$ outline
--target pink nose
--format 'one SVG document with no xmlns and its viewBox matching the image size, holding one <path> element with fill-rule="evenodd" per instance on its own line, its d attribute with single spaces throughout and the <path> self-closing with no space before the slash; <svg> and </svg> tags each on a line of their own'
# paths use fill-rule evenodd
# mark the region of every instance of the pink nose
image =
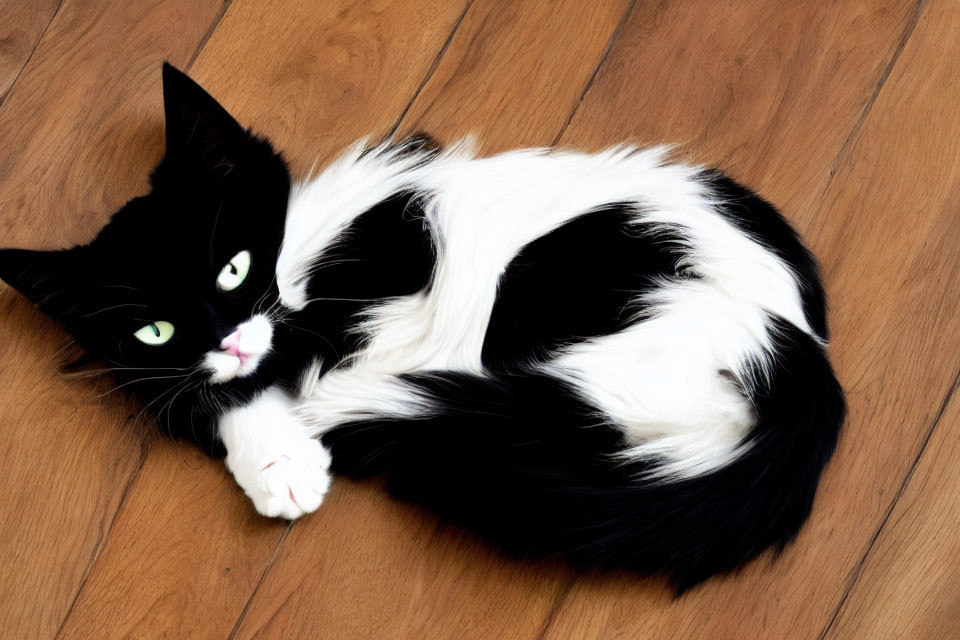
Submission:
<svg viewBox="0 0 960 640">
<path fill-rule="evenodd" d="M 229 354 L 237 357 L 241 357 L 240 346 L 240 342 L 241 332 L 239 328 L 223 339 L 220 345 L 221 349 Z"/>
</svg>

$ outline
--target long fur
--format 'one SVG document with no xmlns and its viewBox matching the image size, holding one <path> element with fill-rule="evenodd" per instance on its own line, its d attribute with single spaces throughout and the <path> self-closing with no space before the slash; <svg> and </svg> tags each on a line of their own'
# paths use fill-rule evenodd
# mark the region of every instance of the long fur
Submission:
<svg viewBox="0 0 960 640">
<path fill-rule="evenodd" d="M 474 160 L 465 144 L 441 154 L 427 150 L 419 160 L 408 144 L 364 150 L 357 180 L 390 171 L 370 171 L 370 163 L 403 163 L 405 180 L 396 190 L 417 195 L 397 203 L 396 219 L 422 220 L 419 261 L 435 260 L 431 279 L 415 293 L 388 297 L 357 311 L 354 350 L 343 365 L 322 378 L 298 410 L 332 450 L 335 471 L 351 474 L 387 473 L 394 491 L 471 525 L 503 546 L 523 552 L 562 553 L 586 564 L 622 564 L 649 571 L 667 570 L 681 589 L 792 539 L 808 515 L 819 476 L 834 448 L 845 405 L 825 354 L 825 301 L 813 258 L 773 207 L 719 172 L 668 164 L 663 150 L 616 149 L 599 155 L 533 150 Z M 347 179 L 343 185 L 318 182 L 296 189 L 287 224 L 302 229 L 308 216 L 325 217 L 323 201 L 343 202 L 336 189 L 368 190 Z"/>
<path fill-rule="evenodd" d="M 318 508 L 327 489 L 326 466 L 349 475 L 385 474 L 396 495 L 426 504 L 517 553 L 563 554 L 580 564 L 669 572 L 681 590 L 792 540 L 809 514 L 821 473 L 831 455 L 844 417 L 844 399 L 828 362 L 825 296 L 814 258 L 774 206 L 720 172 L 671 162 L 667 149 L 622 146 L 594 154 L 536 148 L 477 158 L 468 140 L 442 150 L 425 135 L 376 145 L 359 142 L 319 173 L 292 185 L 285 164 L 268 142 L 243 129 L 215 100 L 183 74 L 164 66 L 167 153 L 153 174 L 151 193 L 124 206 L 91 244 L 59 252 L 0 250 L 0 275 L 62 323 L 93 354 L 117 367 L 119 380 L 141 394 L 168 430 L 192 439 L 225 462 L 261 514 L 294 518 Z M 135 339 L 138 330 L 160 321 L 176 328 L 168 342 L 156 346 Z M 236 287 L 218 286 L 223 269 L 231 269 Z M 240 251 L 246 257 L 243 277 L 231 266 Z"/>
</svg>

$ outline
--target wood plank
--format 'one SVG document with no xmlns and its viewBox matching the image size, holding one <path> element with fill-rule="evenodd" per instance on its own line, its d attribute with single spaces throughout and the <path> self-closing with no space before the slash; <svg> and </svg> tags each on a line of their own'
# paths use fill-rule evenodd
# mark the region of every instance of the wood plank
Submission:
<svg viewBox="0 0 960 640">
<path fill-rule="evenodd" d="M 569 585 L 570 573 L 552 563 L 521 563 L 502 556 L 466 533 L 441 525 L 426 512 L 392 501 L 378 487 L 337 479 L 328 501 L 318 513 L 296 524 L 243 618 L 235 637 L 306 637 L 321 629 L 327 638 L 466 638 L 536 637 L 558 596 Z M 586 5 L 578 0 L 529 0 L 519 4 L 478 0 L 471 7 L 435 74 L 399 127 L 401 131 L 425 130 L 446 141 L 470 131 L 478 131 L 487 150 L 522 144 L 548 144 L 562 128 L 629 5 L 621 0 Z"/>
<path fill-rule="evenodd" d="M 956 534 L 960 524 L 960 417 L 960 395 L 955 391 L 914 474 L 871 552 L 857 582 L 826 637 L 830 639 L 927 638 L 952 638 L 960 627 L 960 567 L 956 564 L 960 550 L 960 538 Z M 953 248 L 960 246 L 955 236 Z"/>
<path fill-rule="evenodd" d="M 465 6 L 442 0 L 421 1 L 414 9 L 386 1 L 287 2 L 280 7 L 271 0 L 235 0 L 191 69 L 191 74 L 217 96 L 243 123 L 271 136 L 300 171 L 361 135 L 383 133 L 392 128 L 423 79 Z M 281 541 L 287 524 L 258 517 L 221 464 L 201 459 L 193 452 L 183 451 L 184 463 L 171 443 L 154 444 L 108 539 L 63 629 L 62 638 L 117 637 L 227 637 Z M 161 114 L 159 102 L 152 113 L 129 124 L 135 128 Z M 159 91 L 159 65 L 144 80 Z M 270 56 L 264 56 L 263 42 L 271 42 Z"/>
<path fill-rule="evenodd" d="M 159 103 L 159 87 L 139 80 L 166 58 L 182 63 L 189 59 L 218 11 L 219 2 L 186 0 L 128 3 L 67 0 L 0 109 L 0 138 L 5 146 L 0 158 L 0 226 L 3 246 L 62 246 L 90 237 L 114 208 L 131 196 L 160 150 L 156 127 L 140 133 L 127 127 Z M 5 285 L 0 293 L 0 378 L 4 383 L 0 413 L 4 472 L 0 478 L 0 546 L 4 553 L 4 568 L 0 575 L 0 623 L 9 637 L 53 637 L 108 534 L 116 510 L 141 458 L 142 436 L 135 405 L 115 396 L 96 397 L 110 386 L 63 378 L 56 368 L 56 350 L 66 336 Z M 63 73 L 65 60 L 70 59 L 70 73 Z"/>
<path fill-rule="evenodd" d="M 914 259 L 900 266 L 897 307 L 904 318 L 883 327 L 883 336 L 893 344 L 873 357 L 878 360 L 899 347 L 897 376 L 920 388 L 929 383 L 928 368 L 945 369 L 956 375 L 959 363 L 957 310 L 960 306 L 960 216 L 956 215 L 960 190 L 960 157 L 956 142 L 960 137 L 960 120 L 956 116 L 956 98 L 960 93 L 960 44 L 954 36 L 960 26 L 960 6 L 948 0 L 931 4 L 866 127 L 859 161 L 848 180 L 865 200 L 862 211 L 873 214 L 845 235 L 860 231 L 869 225 L 879 227 L 873 234 L 887 243 L 911 250 Z M 955 391 L 909 483 L 868 556 L 864 568 L 829 633 L 828 638 L 945 638 L 955 636 L 960 625 L 960 574 L 956 560 L 960 546 L 956 532 L 960 519 L 960 394 Z M 867 295 L 879 295 L 894 283 L 871 271 L 857 253 L 843 259 L 845 269 L 856 270 Z M 883 398 L 885 405 L 901 402 L 888 385 L 871 371 L 860 384 Z M 908 333 L 924 335 L 924 349 L 917 349 L 898 336 L 905 324 Z M 872 438 L 891 438 L 889 448 L 906 447 L 897 434 L 874 433 Z M 890 460 L 878 456 L 873 474 L 890 474 Z M 868 309 L 848 310 L 852 322 L 864 323 Z M 913 416 L 898 413 L 895 417 L 910 426 Z M 870 193 L 884 177 L 890 184 Z M 875 181 L 866 178 L 879 172 Z"/>
<path fill-rule="evenodd" d="M 304 175 L 314 164 L 321 165 L 360 137 L 382 138 L 393 128 L 416 94 L 469 1 L 420 0 L 400 6 L 388 0 L 341 0 L 319 3 L 308 0 L 286 0 L 281 11 L 275 2 L 237 0 L 195 63 L 191 74 L 248 126 L 274 140 L 290 164 L 295 177 Z M 266 37 L 275 39 L 269 55 L 264 55 L 262 43 Z"/>
<path fill-rule="evenodd" d="M 41 38 L 54 16 L 60 3 L 59 0 L 38 0 L 28 3 L 17 0 L 0 0 L 0 105 L 18 77 L 39 43 Z"/>
<path fill-rule="evenodd" d="M 900 480 L 954 373 L 948 359 L 957 349 L 957 226 L 944 203 L 956 193 L 956 67 L 956 11 L 935 0 L 920 23 L 924 49 L 911 41 L 858 136 L 844 140 L 859 110 L 865 110 L 911 14 L 908 3 L 818 7 L 762 1 L 750 3 L 640 3 L 625 36 L 627 51 L 615 50 L 563 142 L 592 148 L 629 137 L 648 142 L 688 140 L 690 153 L 728 168 L 781 203 L 824 259 L 834 307 L 835 356 L 852 402 L 851 425 L 802 541 L 775 564 L 760 561 L 737 577 L 711 583 L 676 603 L 657 580 L 610 576 L 580 581 L 546 633 L 546 637 L 806 637 L 818 632 L 848 582 L 849 573 Z M 161 442 L 145 458 L 143 474 L 131 483 L 142 452 L 134 404 L 94 395 L 105 388 L 57 377 L 51 352 L 63 335 L 7 289 L 0 292 L 1 459 L 5 465 L 0 541 L 6 560 L 0 579 L 0 622 L 15 637 L 52 636 L 79 584 L 94 565 L 64 635 L 226 635 L 240 595 L 252 591 L 284 529 L 253 516 L 223 469 Z M 557 566 L 509 561 L 419 512 L 386 499 L 379 488 L 340 480 L 322 511 L 294 527 L 237 634 L 340 637 L 534 637 L 571 576 Z M 0 113 L 0 223 L 5 243 L 52 246 L 90 237 L 114 206 L 143 189 L 146 169 L 160 152 L 157 60 L 166 56 L 183 65 L 191 56 L 184 42 L 166 42 L 163 25 L 177 24 L 178 38 L 189 34 L 197 4 L 169 2 L 126 6 L 110 15 L 102 3 L 82 5 L 87 17 L 47 37 Z M 317 45 L 330 60 L 281 52 L 287 76 L 262 48 L 261 26 L 287 19 L 235 0 L 245 25 L 241 35 L 217 34 L 195 71 L 242 118 L 278 138 L 300 171 L 366 130 L 389 131 L 406 101 L 389 87 L 398 76 L 411 96 L 410 52 L 424 47 L 421 30 L 407 28 L 405 50 L 366 48 L 366 38 L 399 15 L 374 2 L 351 5 L 338 20 L 350 32 Z M 583 62 L 533 23 L 516 26 L 516 5 L 505 3 L 487 10 L 486 27 L 464 20 L 463 33 L 480 33 L 479 43 L 456 39 L 423 92 L 400 129 L 430 128 L 444 140 L 477 129 L 491 148 L 550 142 L 551 105 L 576 94 L 570 82 L 534 66 L 556 64 L 559 72 Z M 952 439 L 934 437 L 914 478 L 932 478 L 908 490 L 871 556 L 830 637 L 945 636 L 956 611 L 954 572 L 925 563 L 954 557 L 949 537 Z M 269 9 L 308 22 L 326 6 L 289 2 Z M 568 48 L 605 44 L 592 28 L 569 37 Z M 436 14 L 435 6 L 409 2 L 403 9 L 423 23 Z M 369 85 L 364 79 L 377 64 L 391 69 Z M 497 75 L 516 72 L 524 81 L 502 86 Z M 550 17 L 543 3 L 528 2 L 525 9 Z M 36 68 L 46 46 L 58 53 Z M 926 461 L 931 452 L 943 450 L 944 461 Z M 71 77 L 63 77 L 63 58 L 71 60 Z M 135 12 L 153 17 L 136 27 Z M 76 19 L 81 4 L 65 0 Z M 951 407 L 940 426 L 956 421 Z M 10 119 L 6 108 L 23 99 Z M 582 16 L 566 17 L 578 30 Z"/>
<path fill-rule="evenodd" d="M 551 143 L 573 110 L 631 3 L 623 0 L 600 2 L 586 10 L 581 2 L 552 2 L 541 0 L 525 0 L 521 2 L 478 2 L 433 76 L 407 114 L 400 128 L 401 133 L 427 132 L 447 144 L 472 133 L 484 153 L 526 146 L 543 146 Z"/>
<path fill-rule="evenodd" d="M 151 448 L 95 564 L 58 638 L 167 637 L 226 637 L 248 595 L 253 591 L 272 553 L 282 539 L 288 525 L 282 521 L 259 518 L 241 492 L 225 490 L 233 480 L 222 466 L 212 464 L 202 453 L 185 445 L 178 449 L 163 442 Z M 154 484 L 161 477 L 165 482 L 165 491 Z"/>
<path fill-rule="evenodd" d="M 714 160 L 731 163 L 737 173 L 772 196 L 800 226 L 823 261 L 833 308 L 833 358 L 848 395 L 850 415 L 838 454 L 828 471 L 811 520 L 798 539 L 775 563 L 763 558 L 735 576 L 715 580 L 674 602 L 663 589 L 625 577 L 590 578 L 579 581 L 544 637 L 548 638 L 639 637 L 726 638 L 730 637 L 815 638 L 827 623 L 857 565 L 895 496 L 954 377 L 960 345 L 960 324 L 955 313 L 960 301 L 960 269 L 955 202 L 960 184 L 960 159 L 955 148 L 959 125 L 951 110 L 958 88 L 957 43 L 950 35 L 960 24 L 960 7 L 948 1 L 928 6 L 870 112 L 849 143 L 836 117 L 837 105 L 848 104 L 853 113 L 877 81 L 887 54 L 872 62 L 880 32 L 893 45 L 907 16 L 890 14 L 887 7 L 865 17 L 854 4 L 817 5 L 811 22 L 795 23 L 798 51 L 778 50 L 763 56 L 789 61 L 790 77 L 784 85 L 768 66 L 750 68 L 748 104 L 740 108 L 723 96 L 741 95 L 740 90 L 719 92 L 717 105 L 697 103 L 706 115 L 715 105 L 718 115 L 706 125 L 694 124 L 689 132 L 707 138 Z M 592 115 L 589 104 L 571 130 L 571 139 L 595 134 L 601 111 L 617 113 L 615 78 L 597 80 L 602 103 Z M 651 113 L 651 130 L 660 131 L 666 118 L 679 133 L 688 117 Z M 786 43 L 780 24 L 771 18 L 762 23 Z M 736 122 L 747 123 L 738 138 L 722 131 Z M 777 116 L 756 112 L 756 103 L 776 105 Z M 732 64 L 712 42 L 720 65 Z M 689 87 L 699 84 L 676 76 L 673 81 Z M 777 97 L 769 96 L 760 84 L 771 86 Z M 758 150 L 755 159 L 746 145 L 752 142 Z M 814 82 L 806 73 L 827 75 Z M 651 92 L 670 90 L 654 83 Z"/>
</svg>

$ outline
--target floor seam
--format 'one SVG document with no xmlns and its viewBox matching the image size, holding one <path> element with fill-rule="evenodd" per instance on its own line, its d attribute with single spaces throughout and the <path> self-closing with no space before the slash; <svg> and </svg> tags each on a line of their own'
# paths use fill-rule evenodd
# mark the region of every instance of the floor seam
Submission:
<svg viewBox="0 0 960 640">
<path fill-rule="evenodd" d="M 122 512 L 132 488 L 138 479 L 146 460 L 150 447 L 146 441 L 142 440 L 137 464 L 122 492 L 116 508 L 108 526 L 98 540 L 93 553 L 85 569 L 80 583 L 60 624 L 55 635 L 54 640 L 60 637 L 76 605 L 99 558 L 101 551 L 106 544 L 113 529 Z"/>
<path fill-rule="evenodd" d="M 958 371 L 950 388 L 946 394 L 930 427 L 925 435 L 920 448 L 903 479 L 885 514 L 857 564 L 852 571 L 846 587 L 838 603 L 817 639 L 824 640 L 831 630 L 850 595 L 859 582 L 868 559 L 879 538 L 883 532 L 897 505 L 912 479 L 933 435 L 936 430 L 947 407 L 954 396 L 960 383 L 960 371 Z"/>
<path fill-rule="evenodd" d="M 385 138 L 389 140 L 393 137 L 410 110 L 421 94 L 423 90 L 435 73 L 451 44 L 469 10 L 473 4 L 475 0 L 469 0 L 454 24 L 447 38 L 441 47 L 416 90 L 401 112 L 397 119 L 386 134 Z"/>
<path fill-rule="evenodd" d="M 565 587 L 558 595 L 553 604 L 550 611 L 545 619 L 541 630 L 534 640 L 543 640 L 563 606 L 569 597 L 576 583 L 577 579 L 575 575 L 569 578 Z"/>
<path fill-rule="evenodd" d="M 150 447 L 146 442 L 142 440 L 139 460 L 129 480 L 124 488 L 117 506 L 109 525 L 97 542 L 94 552 L 84 572 L 82 579 L 58 628 L 54 638 L 60 638 L 65 627 L 73 612 L 76 605 L 99 558 L 102 548 L 106 544 L 113 529 L 122 512 L 130 492 L 144 466 Z M 221 21 L 232 0 L 225 0 L 218 13 L 191 57 L 185 68 L 189 69 Z M 34 47 L 34 52 L 38 48 L 50 25 L 59 12 L 64 0 L 60 0 L 57 8 Z M 33 56 L 33 51 L 12 85 L 0 100 L 1 107 L 4 99 L 9 95 L 23 71 Z"/>
<path fill-rule="evenodd" d="M 224 1 L 203 37 L 201 39 L 190 58 L 186 64 L 184 70 L 189 71 L 200 54 L 220 24 L 227 11 L 232 4 L 233 0 L 224 0 Z"/>
<path fill-rule="evenodd" d="M 820 194 L 821 201 L 830 188 L 834 178 L 839 169 L 845 161 L 853 142 L 858 135 L 862 127 L 901 56 L 908 42 L 912 36 L 927 5 L 930 0 L 918 0 L 895 48 L 890 60 L 878 79 L 873 91 L 830 166 L 827 180 Z"/>
<path fill-rule="evenodd" d="M 56 8 L 44 28 L 27 58 L 24 62 L 13 81 L 8 88 L 0 97 L 0 107 L 2 107 L 6 100 L 12 92 L 14 88 L 42 42 L 50 26 L 58 15 L 65 0 L 59 0 Z"/>
<path fill-rule="evenodd" d="M 637 0 L 631 0 L 619 22 L 608 41 L 606 46 L 572 109 L 567 119 L 561 127 L 558 133 L 551 143 L 551 146 L 556 146 L 565 133 L 584 100 L 587 94 L 592 87 L 600 70 L 604 65 L 607 59 L 623 30 L 637 3 Z"/>
<path fill-rule="evenodd" d="M 273 555 L 265 566 L 259 578 L 250 595 L 246 601 L 230 633 L 226 640 L 234 640 L 251 605 L 261 586 L 280 554 L 286 539 L 296 522 L 290 522 L 286 527 L 275 547 Z"/>
</svg>

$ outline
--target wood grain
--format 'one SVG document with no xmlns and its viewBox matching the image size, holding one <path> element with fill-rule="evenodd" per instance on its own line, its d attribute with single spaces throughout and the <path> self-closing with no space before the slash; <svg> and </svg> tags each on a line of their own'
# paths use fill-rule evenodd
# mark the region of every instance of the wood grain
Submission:
<svg viewBox="0 0 960 640">
<path fill-rule="evenodd" d="M 108 212 L 131 196 L 159 150 L 159 140 L 146 112 L 159 101 L 159 87 L 139 81 L 146 70 L 153 72 L 164 58 L 185 62 L 203 37 L 218 8 L 218 2 L 172 1 L 158 3 L 66 2 L 0 108 L 0 230 L 3 246 L 61 246 L 89 237 L 102 225 Z M 64 378 L 57 372 L 56 351 L 66 336 L 4 285 L 0 295 L 0 379 L 3 383 L 0 422 L 3 426 L 0 519 L 0 542 L 5 564 L 0 574 L 0 620 L 8 637 L 53 637 L 109 533 L 116 510 L 141 458 L 141 434 L 130 418 L 138 408 L 116 396 L 96 397 L 110 387 Z M 176 35 L 163 29 L 172 20 L 181 24 Z M 141 122 L 141 131 L 131 130 L 129 122 Z M 64 59 L 71 60 L 70 73 L 64 73 Z"/>
<path fill-rule="evenodd" d="M 833 357 L 850 402 L 850 415 L 838 454 L 829 468 L 811 520 L 796 543 L 775 564 L 764 558 L 735 575 L 711 582 L 674 603 L 648 584 L 633 584 L 626 578 L 590 578 L 578 582 L 545 636 L 551 638 L 636 637 L 815 637 L 826 625 L 914 459 L 956 372 L 960 333 L 955 311 L 960 301 L 956 239 L 957 158 L 953 123 L 943 124 L 944 102 L 956 95 L 955 81 L 945 78 L 957 70 L 947 52 L 941 53 L 951 17 L 923 15 L 918 30 L 939 19 L 945 31 L 928 36 L 930 48 L 912 64 L 913 38 L 861 124 L 857 123 L 855 107 L 846 119 L 854 134 L 850 142 L 835 120 L 836 104 L 859 105 L 869 98 L 878 77 L 863 77 L 850 52 L 841 58 L 824 41 L 809 50 L 850 62 L 847 76 L 809 85 L 834 87 L 829 104 L 801 97 L 803 109 L 793 110 L 782 93 L 775 103 L 791 117 L 760 118 L 774 126 L 771 131 L 744 131 L 743 138 L 781 140 L 785 147 L 777 154 L 771 149 L 748 162 L 745 155 L 735 171 L 779 202 L 803 230 L 824 263 L 833 307 Z M 799 42 L 817 35 L 816 24 L 823 25 L 822 35 L 846 48 L 860 29 L 880 29 L 892 15 L 878 11 L 872 24 L 854 11 L 846 20 L 816 20 L 806 24 Z M 586 103 L 583 115 L 570 130 L 571 137 L 595 135 L 600 118 Z M 738 139 L 719 132 L 717 141 L 703 144 L 721 156 L 738 157 Z M 778 85 L 778 75 L 768 67 L 753 69 L 747 81 Z M 791 64 L 789 85 L 801 87 L 810 81 Z M 752 86 L 749 111 L 765 98 Z M 809 59 L 802 69 L 838 69 Z M 858 82 L 864 95 L 857 100 L 847 95 Z M 828 110 L 833 134 L 822 124 Z M 796 182 L 806 185 L 803 193 L 794 192 Z M 846 10 L 854 5 L 842 4 L 828 10 Z M 824 193 L 819 201 L 805 192 Z M 724 155 L 724 144 L 736 145 Z M 816 14 L 829 8 L 817 4 Z M 775 58 L 790 59 L 786 51 Z"/>
<path fill-rule="evenodd" d="M 28 3 L 16 0 L 0 0 L 0 105 L 18 77 L 39 43 L 41 38 L 54 16 L 60 3 L 59 0 L 39 0 Z"/>
<path fill-rule="evenodd" d="M 190 71 L 243 122 L 275 138 L 295 167 L 308 168 L 317 153 L 322 158 L 362 135 L 392 127 L 423 78 L 464 7 L 446 2 L 422 3 L 414 13 L 389 3 L 326 2 L 321 9 L 311 1 L 284 3 L 282 12 L 272 0 L 234 0 Z M 258 517 L 222 465 L 184 451 L 182 462 L 173 443 L 161 442 L 152 446 L 118 516 L 108 543 L 97 560 L 63 629 L 63 638 L 116 637 L 225 637 L 230 633 L 283 538 L 287 523 Z M 263 41 L 275 43 L 268 61 L 263 54 Z M 159 91 L 159 65 L 149 77 Z M 111 610 L 123 610 L 111 616 L 111 626 L 102 623 Z"/>
<path fill-rule="evenodd" d="M 422 84 L 468 4 L 467 0 L 422 0 L 400 3 L 383 0 L 340 0 L 318 3 L 311 0 L 259 1 L 235 0 L 224 20 L 198 58 L 191 74 L 218 98 L 246 125 L 272 138 L 283 151 L 296 177 L 303 176 L 314 164 L 318 167 L 364 135 L 378 140 L 392 130 Z M 269 55 L 264 55 L 263 42 L 271 42 Z"/>
<path fill-rule="evenodd" d="M 952 638 L 960 627 L 960 570 L 956 561 L 960 554 L 960 502 L 957 498 L 960 493 L 960 396 L 954 393 L 906 489 L 893 511 L 885 528 L 873 548 L 853 590 L 826 636 L 830 639 L 865 639 Z"/>
<path fill-rule="evenodd" d="M 869 360 L 897 365 L 898 386 L 865 366 L 856 387 L 872 396 L 872 424 L 927 427 L 902 410 L 903 394 L 894 393 L 897 387 L 947 386 L 931 370 L 956 374 L 960 366 L 960 231 L 960 155 L 956 142 L 960 137 L 960 120 L 942 114 L 951 113 L 960 91 L 960 44 L 951 34 L 960 20 L 960 6 L 950 1 L 931 3 L 874 109 L 848 174 L 837 176 L 849 185 L 863 185 L 849 191 L 864 200 L 860 224 L 845 230 L 844 237 L 866 233 L 889 245 L 888 252 L 911 255 L 907 260 L 886 256 L 893 264 L 888 278 L 865 267 L 862 254 L 845 255 L 839 268 L 853 272 L 865 298 L 889 299 L 898 311 L 880 328 L 879 349 L 861 339 L 850 350 L 873 354 Z M 946 638 L 955 635 L 960 621 L 957 560 L 960 540 L 956 532 L 960 517 L 960 448 L 960 398 L 955 392 L 922 456 L 905 493 L 896 504 L 830 634 L 829 638 Z M 915 449 L 913 441 L 895 442 L 903 427 L 892 433 L 865 434 L 857 444 L 860 470 L 869 469 L 866 480 L 892 473 L 894 455 L 877 456 L 867 440 L 880 436 L 893 439 L 889 447 Z M 876 310 L 839 307 L 838 311 L 849 324 L 863 327 Z M 883 176 L 888 184 L 880 185 L 871 175 Z M 897 404 L 899 411 L 882 405 Z"/>
<path fill-rule="evenodd" d="M 433 76 L 407 114 L 400 127 L 401 133 L 428 132 L 447 144 L 471 134 L 484 154 L 511 148 L 548 145 L 559 132 L 566 119 L 573 111 L 588 81 L 601 62 L 608 45 L 632 4 L 624 0 L 609 0 L 591 3 L 589 7 L 576 0 L 526 0 L 511 3 L 484 1 L 476 2 Z"/>
<path fill-rule="evenodd" d="M 246 612 L 236 637 L 304 637 L 322 627 L 331 638 L 458 638 L 535 637 L 559 594 L 569 585 L 570 573 L 550 563 L 520 563 L 503 557 L 468 534 L 440 525 L 426 512 L 394 502 L 372 488 L 338 479 L 331 496 L 317 515 L 298 522 Z M 509 4 L 479 0 L 473 3 L 441 63 L 400 126 L 400 131 L 424 130 L 446 141 L 472 130 L 482 130 L 486 149 L 509 146 L 523 123 L 523 138 L 530 144 L 548 144 L 560 131 L 629 5 L 621 0 L 593 4 L 588 11 L 581 2 L 540 0 Z"/>
<path fill-rule="evenodd" d="M 238 615 L 248 594 L 253 591 L 272 553 L 286 531 L 287 523 L 258 517 L 240 491 L 222 491 L 232 480 L 220 465 L 214 465 L 196 449 L 161 445 L 152 446 L 103 547 L 58 637 L 63 638 L 154 637 L 226 637 Z M 163 487 L 153 483 L 162 477 Z"/>
<path fill-rule="evenodd" d="M 0 493 L 0 625 L 6 637 L 63 637 L 584 638 L 813 638 L 951 637 L 960 621 L 956 540 L 960 411 L 955 389 L 960 349 L 960 152 L 959 5 L 951 0 L 865 0 L 861 2 L 554 0 L 236 0 L 0 1 L 0 246 L 56 247 L 89 239 L 117 206 L 145 189 L 147 172 L 162 150 L 159 61 L 184 65 L 245 123 L 275 139 L 299 176 L 358 137 L 424 129 L 447 141 L 475 131 L 486 151 L 552 142 L 593 149 L 630 139 L 643 143 L 682 142 L 679 155 L 722 166 L 781 205 L 822 259 L 832 304 L 833 356 L 851 403 L 850 421 L 807 528 L 777 562 L 767 557 L 674 601 L 662 580 L 623 575 L 579 576 L 556 564 L 512 560 L 421 510 L 390 500 L 379 485 L 338 479 L 321 511 L 291 526 L 257 517 L 222 466 L 153 436 L 134 403 L 107 392 L 110 382 L 66 378 L 57 373 L 54 353 L 66 336 L 16 294 L 0 284 Z"/>
</svg>

